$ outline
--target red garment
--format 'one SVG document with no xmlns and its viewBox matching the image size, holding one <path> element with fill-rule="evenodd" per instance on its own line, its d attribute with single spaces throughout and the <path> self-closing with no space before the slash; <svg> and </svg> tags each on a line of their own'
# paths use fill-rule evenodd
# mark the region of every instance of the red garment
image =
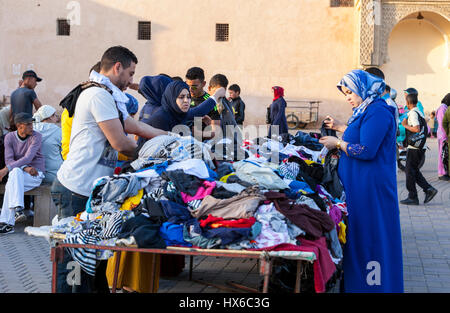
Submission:
<svg viewBox="0 0 450 313">
<path fill-rule="evenodd" d="M 220 217 L 215 217 L 210 214 L 209 214 L 207 218 L 203 220 L 199 220 L 200 224 L 201 227 L 206 228 L 204 227 L 215 228 L 223 227 L 234 228 L 251 228 L 256 221 L 254 217 L 238 219 L 236 220 L 225 220 L 224 218 Z"/>
<path fill-rule="evenodd" d="M 328 251 L 325 237 L 322 237 L 316 240 L 312 241 L 299 237 L 296 238 L 301 242 L 301 247 L 309 250 L 302 250 L 316 253 L 317 260 L 313 263 L 315 289 L 317 293 L 321 293 L 326 292 L 325 285 L 332 276 L 336 269 L 335 265 L 332 260 Z"/>
<path fill-rule="evenodd" d="M 283 88 L 278 86 L 273 86 L 275 87 L 272 87 L 273 92 L 274 90 L 274 97 L 273 101 L 274 101 L 281 97 L 284 97 L 284 90 Z"/>
<path fill-rule="evenodd" d="M 286 243 L 260 249 L 247 249 L 250 251 L 295 251 L 312 252 L 316 255 L 316 259 L 313 264 L 314 275 L 314 279 L 315 291 L 318 293 L 322 293 L 326 291 L 325 286 L 326 282 L 331 278 L 336 269 L 335 265 L 331 259 L 327 248 L 325 236 L 313 241 L 307 240 L 301 237 L 296 238 L 301 242 L 300 246 L 295 245 Z"/>
</svg>

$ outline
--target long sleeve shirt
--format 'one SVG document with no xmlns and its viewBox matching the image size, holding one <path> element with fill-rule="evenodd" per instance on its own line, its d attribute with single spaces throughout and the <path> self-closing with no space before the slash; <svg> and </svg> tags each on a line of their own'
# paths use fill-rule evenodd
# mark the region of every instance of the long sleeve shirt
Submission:
<svg viewBox="0 0 450 313">
<path fill-rule="evenodd" d="M 245 104 L 243 100 L 239 97 L 237 98 L 232 100 L 231 104 L 234 110 L 236 123 L 239 125 L 242 125 L 244 121 L 245 117 Z"/>
<path fill-rule="evenodd" d="M 23 140 L 18 137 L 17 131 L 6 134 L 4 143 L 5 149 L 5 162 L 7 167 L 10 171 L 15 168 L 20 168 L 24 166 L 30 166 L 44 173 L 45 171 L 45 160 L 41 152 L 42 135 L 35 131 L 34 130 L 32 135 Z"/>
</svg>

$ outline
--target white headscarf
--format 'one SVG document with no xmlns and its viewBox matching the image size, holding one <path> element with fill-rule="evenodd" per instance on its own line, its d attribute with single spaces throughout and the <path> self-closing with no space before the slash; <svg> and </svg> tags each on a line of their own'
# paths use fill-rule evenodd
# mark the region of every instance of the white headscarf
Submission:
<svg viewBox="0 0 450 313">
<path fill-rule="evenodd" d="M 33 116 L 36 122 L 41 122 L 46 119 L 52 116 L 56 111 L 56 109 L 49 105 L 43 105 L 37 110 Z"/>
</svg>

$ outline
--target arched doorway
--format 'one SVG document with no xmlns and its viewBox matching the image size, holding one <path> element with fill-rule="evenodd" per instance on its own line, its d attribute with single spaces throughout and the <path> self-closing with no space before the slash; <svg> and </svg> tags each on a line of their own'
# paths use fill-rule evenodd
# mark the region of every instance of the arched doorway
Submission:
<svg viewBox="0 0 450 313">
<path fill-rule="evenodd" d="M 450 21 L 445 17 L 437 13 L 424 11 L 412 13 L 397 23 L 390 33 L 387 45 L 387 57 L 386 62 L 381 68 L 385 74 L 387 83 L 398 91 L 397 103 L 404 104 L 403 90 L 410 87 L 416 88 L 419 92 L 419 99 L 423 104 L 426 112 L 430 112 L 438 107 L 443 96 L 450 91 L 450 47 L 449 43 L 450 35 Z"/>
</svg>

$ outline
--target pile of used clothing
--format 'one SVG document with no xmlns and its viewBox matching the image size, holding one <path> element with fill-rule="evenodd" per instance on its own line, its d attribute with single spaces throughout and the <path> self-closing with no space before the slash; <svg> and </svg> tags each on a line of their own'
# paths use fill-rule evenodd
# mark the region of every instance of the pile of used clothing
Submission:
<svg viewBox="0 0 450 313">
<path fill-rule="evenodd" d="M 246 141 L 240 146 L 250 156 L 243 160 L 231 162 L 217 162 L 206 144 L 198 142 L 191 137 L 159 136 L 148 141 L 142 146 L 137 159 L 117 170 L 116 175 L 99 179 L 95 182 L 85 211 L 77 216 L 58 221 L 46 228 L 49 232 L 66 234 L 64 242 L 106 245 L 136 245 L 141 248 L 164 248 L 168 246 L 176 246 L 223 249 L 241 249 L 279 251 L 284 250 L 313 252 L 317 255 L 314 264 L 314 292 L 324 292 L 326 284 L 336 271 L 342 259 L 342 246 L 345 242 L 347 212 L 344 191 L 337 175 L 338 150 L 329 151 L 320 144 L 314 134 L 299 132 L 294 136 L 285 136 L 279 141 L 262 138 L 252 141 Z M 95 271 L 95 260 L 104 260 L 111 257 L 111 252 L 79 248 L 70 250 L 73 257 L 87 273 Z"/>
</svg>

